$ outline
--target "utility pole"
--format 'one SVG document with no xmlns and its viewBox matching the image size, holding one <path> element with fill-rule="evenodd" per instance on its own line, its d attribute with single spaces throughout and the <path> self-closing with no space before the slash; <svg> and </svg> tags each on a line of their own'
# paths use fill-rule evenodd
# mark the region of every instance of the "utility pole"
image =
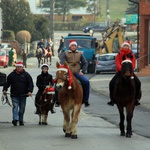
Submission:
<svg viewBox="0 0 150 150">
<path fill-rule="evenodd" d="M 109 12 L 110 14 L 109 5 L 109 0 L 107 0 L 106 3 L 106 17 L 107 19 L 106 20 L 108 28 L 110 24 L 110 16 Z"/>
<path fill-rule="evenodd" d="M 55 0 L 50 0 L 50 37 L 53 42 L 54 42 L 54 6 Z M 52 49 L 54 50 L 54 43 Z"/>
</svg>

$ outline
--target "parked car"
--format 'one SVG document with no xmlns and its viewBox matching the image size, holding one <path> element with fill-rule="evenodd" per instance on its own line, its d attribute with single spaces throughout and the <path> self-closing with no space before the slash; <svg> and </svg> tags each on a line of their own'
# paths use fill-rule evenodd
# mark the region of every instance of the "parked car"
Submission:
<svg viewBox="0 0 150 150">
<path fill-rule="evenodd" d="M 0 66 L 3 66 L 4 68 L 8 66 L 8 63 L 9 59 L 6 51 L 4 50 L 0 50 Z"/>
<path fill-rule="evenodd" d="M 109 53 L 105 54 L 100 54 L 96 55 L 96 64 L 95 73 L 98 74 L 101 72 L 111 72 L 109 71 L 113 72 L 116 71 L 116 67 L 115 58 L 118 53 Z"/>
<path fill-rule="evenodd" d="M 137 60 L 138 58 L 139 53 L 137 49 L 137 44 L 132 44 L 132 51 L 136 58 Z"/>
<path fill-rule="evenodd" d="M 9 43 L 2 43 L 0 47 L 1 49 L 6 48 L 11 49 L 12 47 L 13 46 Z"/>
<path fill-rule="evenodd" d="M 83 32 L 86 33 L 91 31 L 89 30 L 93 30 L 93 32 L 105 32 L 107 28 L 107 26 L 105 22 L 97 22 L 90 24 L 90 25 L 83 28 Z"/>
</svg>

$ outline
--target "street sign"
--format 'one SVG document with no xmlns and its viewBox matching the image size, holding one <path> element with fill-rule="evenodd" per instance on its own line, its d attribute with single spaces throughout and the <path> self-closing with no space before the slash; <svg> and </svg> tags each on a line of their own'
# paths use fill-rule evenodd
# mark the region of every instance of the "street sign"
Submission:
<svg viewBox="0 0 150 150">
<path fill-rule="evenodd" d="M 130 14 L 126 15 L 126 24 L 137 24 L 138 22 L 138 14 Z"/>
</svg>

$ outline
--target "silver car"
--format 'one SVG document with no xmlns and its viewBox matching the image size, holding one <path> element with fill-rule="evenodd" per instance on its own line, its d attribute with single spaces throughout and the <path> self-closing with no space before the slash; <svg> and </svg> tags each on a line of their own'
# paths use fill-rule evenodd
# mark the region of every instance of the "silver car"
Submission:
<svg viewBox="0 0 150 150">
<path fill-rule="evenodd" d="M 115 72 L 116 71 L 116 67 L 115 58 L 118 53 L 109 53 L 105 54 L 100 54 L 96 55 L 96 64 L 95 73 L 98 74 L 101 72 L 111 72 L 109 71 Z"/>
</svg>

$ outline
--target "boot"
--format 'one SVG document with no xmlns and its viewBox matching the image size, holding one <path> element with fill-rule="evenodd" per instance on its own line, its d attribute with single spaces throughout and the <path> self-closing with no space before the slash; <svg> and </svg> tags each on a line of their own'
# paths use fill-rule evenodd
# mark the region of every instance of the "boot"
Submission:
<svg viewBox="0 0 150 150">
<path fill-rule="evenodd" d="M 114 102 L 111 98 L 110 102 L 106 103 L 109 104 L 107 105 L 114 106 Z"/>
<path fill-rule="evenodd" d="M 84 102 L 85 106 L 86 107 L 90 106 L 89 102 L 87 101 Z"/>
<path fill-rule="evenodd" d="M 51 109 L 51 114 L 56 113 L 54 109 L 54 102 Z"/>
<path fill-rule="evenodd" d="M 57 100 L 55 103 L 55 107 L 59 107 L 60 105 L 60 104 Z"/>
<path fill-rule="evenodd" d="M 12 123 L 14 126 L 17 126 L 17 120 L 13 120 Z"/>
</svg>

